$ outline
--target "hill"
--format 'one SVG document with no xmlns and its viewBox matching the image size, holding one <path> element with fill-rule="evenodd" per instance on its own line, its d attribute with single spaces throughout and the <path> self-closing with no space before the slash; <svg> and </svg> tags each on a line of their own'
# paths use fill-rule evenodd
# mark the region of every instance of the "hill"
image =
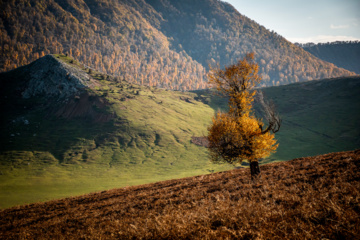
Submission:
<svg viewBox="0 0 360 240">
<path fill-rule="evenodd" d="M 318 59 L 301 48 L 292 44 L 277 34 L 266 29 L 238 12 L 229 4 L 216 0 L 199 0 L 195 3 L 191 0 L 176 1 L 162 0 L 124 0 L 120 1 L 102 0 L 42 0 L 38 1 L 28 0 L 20 1 L 12 0 L 0 2 L 0 39 L 0 71 L 6 71 L 29 63 L 47 54 L 65 53 L 82 63 L 104 73 L 119 76 L 132 83 L 178 90 L 202 89 L 206 87 L 206 72 L 209 64 L 218 62 L 222 65 L 232 63 L 241 58 L 248 52 L 255 52 L 256 59 L 260 66 L 260 71 L 263 76 L 263 86 L 280 85 L 307 80 L 354 75 L 354 73 Z"/>
<path fill-rule="evenodd" d="M 353 72 L 360 74 L 360 41 L 354 41 L 346 42 L 336 41 L 338 42 L 327 43 L 311 44 L 311 43 L 299 45 L 305 50 L 318 58 L 331 63 L 335 64 L 335 65 Z"/>
<path fill-rule="evenodd" d="M 226 108 L 227 100 L 216 97 L 210 89 L 186 93 L 132 84 L 120 78 L 103 74 L 83 65 L 64 55 L 48 55 L 26 66 L 4 73 L 0 73 L 0 123 L 0 208 L 21 204 L 47 200 L 108 189 L 209 173 L 234 168 L 228 165 L 214 165 L 209 162 L 207 149 L 194 143 L 194 137 L 200 137 L 207 134 L 207 128 L 216 110 Z M 319 80 L 314 81 L 264 89 L 265 95 L 274 100 L 283 119 L 283 126 L 277 137 L 280 145 L 278 152 L 261 162 L 282 161 L 300 157 L 359 148 L 360 94 L 360 77 Z"/>
<path fill-rule="evenodd" d="M 277 134 L 277 138 L 280 144 L 276 154 L 273 155 L 274 159 L 288 159 L 316 155 L 330 152 L 350 150 L 356 149 L 360 147 L 360 129 L 358 125 L 360 121 L 360 77 L 351 77 L 347 78 L 327 79 L 322 80 L 291 84 L 287 86 L 273 87 L 267 88 L 263 90 L 268 99 L 273 100 L 283 120 L 282 129 Z"/>
<path fill-rule="evenodd" d="M 194 98 L 198 95 L 191 93 L 183 93 L 132 84 L 119 78 L 108 76 L 90 69 L 63 55 L 48 55 L 29 65 L 4 73 L 0 74 L 1 117 L 0 138 L 0 202 L 2 207 L 22 202 L 29 202 L 112 188 L 120 185 L 124 186 L 207 173 L 229 168 L 229 166 L 214 166 L 208 162 L 206 149 L 191 143 L 191 136 L 204 135 L 214 110 Z"/>
<path fill-rule="evenodd" d="M 225 172 L 167 181 L 146 185 L 117 189 L 71 198 L 16 207 L 0 211 L 0 237 L 4 239 L 49 239 L 55 238 L 78 239 L 82 238 L 99 239 L 115 238 L 120 239 L 287 239 L 357 239 L 360 235 L 360 174 L 358 170 L 360 166 L 360 150 L 336 153 L 306 158 L 301 158 L 286 162 L 269 164 L 261 167 L 262 172 L 259 180 L 251 181 L 248 169 L 238 169 Z"/>
</svg>

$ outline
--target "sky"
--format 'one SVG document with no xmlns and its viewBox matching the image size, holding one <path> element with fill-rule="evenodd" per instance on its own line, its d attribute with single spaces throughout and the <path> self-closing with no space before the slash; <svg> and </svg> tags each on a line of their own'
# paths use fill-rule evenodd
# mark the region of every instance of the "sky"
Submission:
<svg viewBox="0 0 360 240">
<path fill-rule="evenodd" d="M 339 41 L 360 40 L 360 0 L 271 0 L 222 0 L 234 6 L 241 14 L 246 16 L 268 29 L 273 30 L 291 42 L 305 43 L 309 42 L 320 43 Z"/>
</svg>

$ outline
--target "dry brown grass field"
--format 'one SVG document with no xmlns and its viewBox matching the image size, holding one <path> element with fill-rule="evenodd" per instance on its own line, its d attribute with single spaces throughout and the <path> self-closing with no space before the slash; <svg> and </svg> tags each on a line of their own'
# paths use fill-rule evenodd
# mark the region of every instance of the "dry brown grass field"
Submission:
<svg viewBox="0 0 360 240">
<path fill-rule="evenodd" d="M 301 158 L 286 162 L 268 164 L 261 166 L 261 175 L 257 180 L 251 181 L 249 169 L 237 169 L 225 172 L 174 180 L 139 186 L 117 189 L 76 197 L 10 208 L 0 211 L 0 239 L 7 239 L 360 239 L 360 150 L 347 152 L 333 153 L 320 156 Z"/>
</svg>

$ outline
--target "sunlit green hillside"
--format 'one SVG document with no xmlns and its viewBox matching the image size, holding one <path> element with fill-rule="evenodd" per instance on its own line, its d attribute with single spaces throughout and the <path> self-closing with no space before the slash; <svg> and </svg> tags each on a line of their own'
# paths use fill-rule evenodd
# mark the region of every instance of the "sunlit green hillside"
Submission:
<svg viewBox="0 0 360 240">
<path fill-rule="evenodd" d="M 1 118 L 0 175 L 0 207 L 67 196 L 93 191 L 187 176 L 197 175 L 231 168 L 227 166 L 214 166 L 208 161 L 206 149 L 191 143 L 191 137 L 206 135 L 207 127 L 214 112 L 212 108 L 200 101 L 195 100 L 196 94 L 177 92 L 130 84 L 120 79 L 107 76 L 90 70 L 93 85 L 80 91 L 74 96 L 63 99 L 59 99 L 40 94 L 26 100 L 20 95 L 26 88 L 29 75 L 35 75 L 32 71 L 33 65 L 31 65 L 1 75 L 3 88 L 1 105 L 3 114 Z M 73 66 L 77 66 L 75 61 L 62 56 L 61 60 L 66 61 Z M 83 67 L 84 74 L 90 72 Z M 22 89 L 17 88 L 20 84 Z"/>
</svg>

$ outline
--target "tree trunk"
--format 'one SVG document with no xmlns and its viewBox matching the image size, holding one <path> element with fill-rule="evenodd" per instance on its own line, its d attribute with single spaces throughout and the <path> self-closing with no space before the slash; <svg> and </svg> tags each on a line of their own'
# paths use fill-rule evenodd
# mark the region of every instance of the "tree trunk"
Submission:
<svg viewBox="0 0 360 240">
<path fill-rule="evenodd" d="M 253 178 L 259 175 L 260 174 L 260 170 L 258 161 L 251 161 L 250 163 L 251 177 Z"/>
</svg>

